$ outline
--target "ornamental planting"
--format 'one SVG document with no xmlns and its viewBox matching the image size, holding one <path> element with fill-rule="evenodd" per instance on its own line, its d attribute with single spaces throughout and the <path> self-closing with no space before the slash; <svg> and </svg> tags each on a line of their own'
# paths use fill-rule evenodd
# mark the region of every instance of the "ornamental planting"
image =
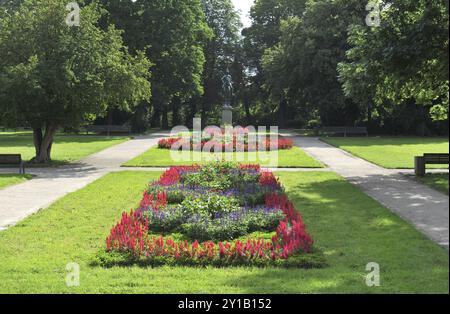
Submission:
<svg viewBox="0 0 450 314">
<path fill-rule="evenodd" d="M 300 214 L 286 195 L 281 184 L 271 171 L 263 171 L 259 165 L 241 165 L 225 162 L 213 162 L 203 166 L 173 167 L 166 171 L 158 181 L 151 183 L 145 192 L 138 208 L 128 213 L 124 213 L 118 224 L 114 226 L 106 240 L 106 250 L 100 254 L 100 259 L 104 265 L 141 263 L 155 266 L 162 265 L 218 266 L 222 267 L 242 265 L 255 266 L 316 267 L 323 266 L 323 261 L 314 257 L 313 240 L 308 232 Z"/>
</svg>

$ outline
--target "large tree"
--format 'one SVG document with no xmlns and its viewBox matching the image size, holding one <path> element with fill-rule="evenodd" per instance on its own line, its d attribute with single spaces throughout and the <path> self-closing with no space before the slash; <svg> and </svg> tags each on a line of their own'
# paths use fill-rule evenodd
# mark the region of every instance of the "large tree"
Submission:
<svg viewBox="0 0 450 314">
<path fill-rule="evenodd" d="M 113 27 L 103 30 L 97 25 L 102 11 L 95 3 L 82 7 L 80 16 L 81 20 L 80 26 L 69 26 L 65 23 L 68 13 L 66 9 L 67 1 L 61 0 L 44 1 L 34 0 L 25 0 L 13 14 L 8 14 L 0 20 L 0 120 L 10 125 L 29 125 L 33 128 L 36 153 L 34 161 L 38 163 L 50 162 L 52 144 L 57 129 L 63 127 L 75 127 L 87 119 L 104 114 L 108 107 L 117 107 L 127 110 L 143 99 L 149 99 L 151 95 L 150 85 L 148 81 L 150 62 L 141 52 L 132 57 L 123 44 L 120 31 Z"/>
<path fill-rule="evenodd" d="M 261 58 L 266 50 L 273 47 L 279 43 L 282 35 L 281 26 L 282 21 L 295 16 L 301 16 L 304 12 L 306 0 L 256 0 L 251 9 L 250 15 L 252 20 L 252 25 L 242 31 L 245 38 L 244 43 L 249 64 L 253 65 L 255 71 L 261 71 Z"/>
<path fill-rule="evenodd" d="M 179 120 L 178 111 L 182 102 L 194 96 L 198 96 L 203 93 L 202 76 L 205 59 L 203 48 L 204 44 L 212 35 L 206 23 L 200 0 L 161 0 L 157 1 L 139 0 L 134 1 L 106 0 L 101 0 L 108 12 L 107 23 L 111 23 L 124 30 L 125 43 L 133 50 L 144 50 L 154 65 L 151 69 L 152 96 L 152 125 L 165 128 L 169 127 L 169 112 L 173 111 L 172 120 Z"/>
<path fill-rule="evenodd" d="M 247 82 L 244 94 L 244 104 L 252 103 L 252 111 L 262 119 L 261 123 L 272 123 L 276 120 L 272 117 L 278 113 L 278 125 L 283 127 L 285 122 L 286 108 L 287 103 L 285 97 L 279 97 L 282 92 L 274 90 L 280 86 L 279 81 L 274 84 L 267 84 L 267 77 L 275 78 L 273 73 L 266 73 L 262 64 L 275 55 L 271 52 L 264 62 L 263 57 L 264 53 L 279 44 L 281 39 L 282 33 L 281 27 L 282 21 L 292 17 L 301 16 L 304 12 L 306 0 L 256 0 L 251 9 L 250 15 L 252 20 L 252 25 L 242 31 L 244 36 L 243 45 L 245 53 L 245 64 L 248 70 Z M 277 67 L 274 63 L 272 70 Z M 245 111 L 249 111 L 248 104 Z"/>
<path fill-rule="evenodd" d="M 348 48 L 347 41 L 347 28 L 353 24 L 362 24 L 366 15 L 365 4 L 357 0 L 322 0 L 318 1 L 307 1 L 304 13 L 299 17 L 291 17 L 282 22 L 280 43 L 272 48 L 267 49 L 262 57 L 265 83 L 270 88 L 271 96 L 279 99 L 281 113 L 298 108 L 307 108 L 312 112 L 317 110 L 323 123 L 330 125 L 337 124 L 353 124 L 358 118 L 358 113 L 353 103 L 343 94 L 341 84 L 338 80 L 337 64 L 345 59 L 345 54 Z"/>
<path fill-rule="evenodd" d="M 382 1 L 381 26 L 374 28 L 359 26 L 352 26 L 349 41 L 351 48 L 347 54 L 348 60 L 340 64 L 339 72 L 344 85 L 344 90 L 349 97 L 368 104 L 372 103 L 378 106 L 388 103 L 397 105 L 406 103 L 423 105 L 431 109 L 431 116 L 437 120 L 447 119 L 449 102 L 448 91 L 449 80 L 448 47 L 448 2 L 436 0 L 430 1 L 406 0 L 402 1 Z"/>
</svg>

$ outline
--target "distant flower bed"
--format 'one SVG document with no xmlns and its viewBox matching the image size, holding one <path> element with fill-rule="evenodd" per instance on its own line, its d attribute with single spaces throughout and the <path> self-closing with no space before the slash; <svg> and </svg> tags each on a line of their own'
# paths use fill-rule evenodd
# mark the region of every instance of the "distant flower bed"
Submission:
<svg viewBox="0 0 450 314">
<path fill-rule="evenodd" d="M 179 150 L 188 148 L 194 151 L 213 151 L 218 152 L 233 151 L 250 152 L 254 151 L 287 150 L 293 148 L 293 141 L 280 135 L 274 136 L 264 135 L 261 137 L 255 136 L 253 141 L 249 142 L 250 138 L 247 133 L 234 133 L 231 135 L 227 135 L 223 133 L 205 132 L 200 141 L 194 141 L 192 137 L 178 137 L 163 139 L 158 142 L 158 149 Z"/>
<path fill-rule="evenodd" d="M 313 240 L 307 232 L 300 214 L 296 211 L 292 202 L 287 198 L 279 181 L 271 172 L 262 171 L 259 165 L 239 165 L 232 163 L 216 162 L 199 167 L 174 167 L 165 172 L 157 182 L 152 183 L 145 192 L 138 208 L 130 213 L 123 213 L 121 220 L 111 231 L 106 241 L 106 251 L 100 257 L 104 265 L 139 263 L 154 265 L 230 266 L 239 265 L 301 267 L 314 267 L 323 266 L 323 261 L 313 258 Z M 261 234 L 257 239 L 250 234 Z"/>
</svg>

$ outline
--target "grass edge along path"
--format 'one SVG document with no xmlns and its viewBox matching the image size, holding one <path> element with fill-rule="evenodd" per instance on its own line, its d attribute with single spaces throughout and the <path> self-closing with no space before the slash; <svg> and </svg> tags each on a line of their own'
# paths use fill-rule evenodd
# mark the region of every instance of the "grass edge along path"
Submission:
<svg viewBox="0 0 450 314">
<path fill-rule="evenodd" d="M 445 194 L 449 195 L 449 174 L 447 173 L 430 173 L 423 177 L 413 177 L 415 178 L 420 182 L 432 188 Z"/>
<path fill-rule="evenodd" d="M 365 138 L 353 137 L 349 138 L 335 137 L 323 137 L 319 139 L 328 144 L 341 149 L 355 156 L 387 169 L 414 169 L 414 156 L 421 156 L 425 153 L 449 153 L 449 145 L 448 138 L 438 137 L 373 137 Z M 448 168 L 448 166 L 442 165 L 428 165 L 429 168 Z"/>
<path fill-rule="evenodd" d="M 157 147 L 153 147 L 141 155 L 129 161 L 122 165 L 124 167 L 166 167 L 197 164 L 201 164 L 205 161 L 200 162 L 192 160 L 193 158 L 191 153 L 187 153 L 189 161 L 172 161 L 170 150 L 160 149 Z M 289 150 L 278 150 L 278 168 L 324 168 L 324 165 L 310 156 L 298 147 L 294 147 Z M 209 161 L 216 159 L 223 160 L 225 154 L 232 154 L 230 153 L 220 153 L 214 154 L 206 154 Z M 260 163 L 253 161 L 248 161 L 248 153 L 233 153 L 233 158 L 236 162 L 236 154 L 240 154 L 240 157 L 243 157 L 242 163 Z M 260 162 L 263 166 L 271 164 L 263 161 Z M 201 153 L 193 153 L 197 155 Z"/>
<path fill-rule="evenodd" d="M 19 184 L 31 179 L 33 177 L 30 175 L 26 175 L 28 174 L 23 175 L 17 174 L 0 174 L 0 189 L 8 187 L 14 185 Z"/>
<path fill-rule="evenodd" d="M 414 228 L 337 175 L 329 172 L 293 173 L 277 173 L 285 186 L 289 197 L 303 216 L 307 229 L 326 256 L 329 267 L 322 269 L 290 269 L 245 267 L 219 268 L 160 267 L 156 268 L 126 267 L 100 268 L 91 265 L 98 251 L 104 247 L 106 237 L 123 212 L 136 207 L 148 182 L 158 179 L 160 173 L 136 172 L 110 173 L 84 188 L 61 199 L 48 208 L 35 214 L 13 227 L 0 233 L 0 293 L 389 293 L 448 293 L 448 252 L 426 238 Z M 365 285 L 366 265 L 371 262 L 379 263 L 381 272 L 381 286 L 370 288 Z M 75 262 L 80 265 L 80 287 L 67 287 L 65 281 L 67 263 Z"/>
<path fill-rule="evenodd" d="M 52 162 L 48 165 L 36 165 L 27 162 L 34 156 L 35 150 L 33 144 L 32 135 L 27 133 L 20 133 L 17 135 L 8 132 L 4 133 L 0 132 L 0 154 L 21 154 L 23 159 L 28 167 L 57 166 L 66 164 L 77 161 L 111 147 L 128 141 L 131 138 L 127 136 L 115 136 L 111 137 L 95 135 L 75 135 L 57 134 L 55 138 L 55 143 L 52 148 Z"/>
</svg>

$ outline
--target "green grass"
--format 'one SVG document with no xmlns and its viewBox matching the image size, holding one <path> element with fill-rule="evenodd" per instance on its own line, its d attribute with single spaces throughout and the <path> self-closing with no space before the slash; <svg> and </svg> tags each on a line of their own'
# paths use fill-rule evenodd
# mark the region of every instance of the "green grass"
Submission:
<svg viewBox="0 0 450 314">
<path fill-rule="evenodd" d="M 202 154 L 198 152 L 193 153 L 189 152 L 184 153 L 188 161 L 173 161 L 171 155 L 171 151 L 154 147 L 136 158 L 124 164 L 123 166 L 130 167 L 166 167 L 184 165 L 201 164 L 205 162 L 217 159 L 231 158 L 235 161 L 246 163 L 259 163 L 265 166 L 291 168 L 324 168 L 323 164 L 317 161 L 305 153 L 298 147 L 294 147 L 289 150 L 280 150 L 277 152 L 268 153 L 270 160 L 264 157 L 257 156 L 257 160 L 249 158 L 249 153 L 230 153 Z M 278 163 L 274 163 L 276 153 L 278 153 Z M 201 159 L 203 161 L 196 161 Z"/>
<path fill-rule="evenodd" d="M 65 197 L 50 207 L 28 218 L 18 225 L 0 233 L 0 293 L 271 293 L 448 293 L 448 252 L 426 238 L 408 224 L 337 175 L 327 172 L 297 173 L 279 173 L 280 177 L 285 184 L 290 197 L 301 211 L 309 231 L 325 255 L 330 266 L 324 269 L 228 268 L 221 269 L 207 268 L 163 267 L 159 268 L 117 267 L 108 269 L 92 266 L 98 250 L 104 248 L 104 241 L 111 227 L 119 220 L 121 212 L 136 206 L 148 182 L 158 177 L 159 173 L 145 173 L 126 172 L 109 174 L 83 189 Z M 381 287 L 368 288 L 365 283 L 365 268 L 368 262 L 379 262 L 381 270 Z M 68 262 L 76 262 L 80 265 L 81 279 L 79 288 L 65 286 L 66 266 Z"/>
<path fill-rule="evenodd" d="M 383 167 L 391 169 L 414 169 L 414 156 L 421 156 L 425 153 L 449 153 L 449 138 L 409 137 L 372 137 L 370 138 L 322 138 L 323 141 L 340 148 L 354 155 Z M 430 168 L 445 168 L 449 166 L 430 166 Z"/>
<path fill-rule="evenodd" d="M 29 179 L 31 179 L 31 175 L 27 175 L 7 174 L 0 174 L 0 189 L 16 184 L 18 184 L 24 182 Z"/>
<path fill-rule="evenodd" d="M 89 155 L 125 141 L 129 139 L 126 137 L 112 137 L 88 135 L 71 135 L 57 134 L 55 138 L 55 142 L 52 149 L 52 163 L 55 165 L 63 164 L 79 160 Z M 0 154 L 22 154 L 22 159 L 27 161 L 34 157 L 35 151 L 33 143 L 32 134 L 29 132 L 0 132 Z"/>
<path fill-rule="evenodd" d="M 418 180 L 423 183 L 429 186 L 446 194 L 449 194 L 449 174 L 428 174 L 424 177 L 417 177 Z"/>
</svg>

